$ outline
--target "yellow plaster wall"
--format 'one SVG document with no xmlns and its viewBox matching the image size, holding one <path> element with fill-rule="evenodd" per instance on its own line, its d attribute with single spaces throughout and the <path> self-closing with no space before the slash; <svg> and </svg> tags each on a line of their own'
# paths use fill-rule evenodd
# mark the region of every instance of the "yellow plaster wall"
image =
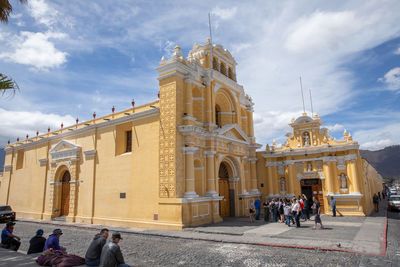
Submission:
<svg viewBox="0 0 400 267">
<path fill-rule="evenodd" d="M 8 204 L 12 206 L 13 210 L 17 211 L 17 216 L 24 216 L 24 217 L 40 219 L 43 209 L 43 199 L 45 195 L 44 188 L 45 188 L 46 166 L 40 166 L 39 159 L 46 158 L 47 146 L 43 145 L 35 148 L 26 149 L 18 154 L 23 155 L 23 164 L 17 171 L 16 166 L 16 161 L 13 161 L 11 176 L 10 191 Z M 4 194 L 4 198 L 2 197 L 2 203 L 6 203 L 7 194 L 8 188 L 5 186 L 2 190 L 2 195 Z M 11 153 L 6 155 L 7 161 L 11 163 L 10 159 Z M 4 185 L 8 185 L 9 177 Z M 18 153 L 19 152 L 14 152 L 14 158 Z"/>
</svg>

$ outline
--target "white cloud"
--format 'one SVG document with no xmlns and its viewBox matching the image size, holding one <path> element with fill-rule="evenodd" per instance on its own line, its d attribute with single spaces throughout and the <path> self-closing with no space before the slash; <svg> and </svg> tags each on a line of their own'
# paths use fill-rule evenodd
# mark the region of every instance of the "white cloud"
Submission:
<svg viewBox="0 0 400 267">
<path fill-rule="evenodd" d="M 400 144 L 400 124 L 397 119 L 399 114 L 398 114 L 389 121 L 385 121 L 381 123 L 375 123 L 373 120 L 369 126 L 369 127 L 354 131 L 353 140 L 358 141 L 361 149 L 365 149 L 374 150 L 381 149 L 387 146 L 398 144 Z M 391 116 L 389 113 L 387 117 Z"/>
<path fill-rule="evenodd" d="M 58 11 L 50 7 L 49 6 L 44 0 L 30 0 L 29 2 L 28 0 L 29 10 L 30 12 L 32 17 L 39 23 L 46 25 L 48 27 L 52 26 L 55 22 L 58 15 Z"/>
<path fill-rule="evenodd" d="M 400 67 L 396 67 L 388 71 L 384 76 L 384 77 L 377 79 L 380 81 L 386 84 L 387 85 L 387 89 L 390 90 L 395 91 L 400 90 Z"/>
<path fill-rule="evenodd" d="M 395 55 L 400 55 L 400 47 L 398 47 L 394 52 Z"/>
<path fill-rule="evenodd" d="M 360 149 L 371 150 L 377 150 L 382 149 L 388 146 L 393 145 L 394 145 L 393 141 L 392 141 L 389 139 L 384 139 L 380 140 L 372 141 L 364 143 L 360 146 L 362 148 Z"/>
<path fill-rule="evenodd" d="M 313 49 L 325 49 L 332 50 L 337 49 L 340 45 L 344 45 L 344 39 L 354 35 L 358 31 L 359 31 L 365 22 L 360 20 L 356 19 L 354 12 L 349 11 L 335 12 L 324 12 L 318 11 L 308 17 L 304 17 L 300 19 L 292 25 L 290 26 L 291 30 L 285 44 L 288 49 L 295 52 Z"/>
<path fill-rule="evenodd" d="M 337 132 L 344 131 L 345 128 L 344 127 L 342 124 L 337 124 L 333 125 L 330 125 L 324 126 L 329 129 L 330 132 Z"/>
<path fill-rule="evenodd" d="M 72 116 L 68 115 L 61 115 L 49 113 L 48 114 L 37 111 L 17 111 L 7 110 L 0 108 L 0 147 L 6 144 L 8 139 L 15 143 L 16 138 L 25 139 L 26 134 L 29 134 L 29 136 L 35 136 L 37 130 L 41 133 L 47 132 L 47 128 L 49 127 L 53 130 L 60 128 L 61 123 L 63 123 L 65 127 L 73 124 L 75 120 Z"/>
<path fill-rule="evenodd" d="M 234 17 L 237 11 L 237 7 L 228 8 L 224 9 L 217 6 L 218 7 L 213 8 L 211 12 L 211 13 L 215 15 L 221 19 L 224 20 L 226 20 L 230 19 Z"/>
<path fill-rule="evenodd" d="M 14 47 L 15 51 L 2 53 L 1 52 L 0 57 L 15 63 L 32 66 L 36 69 L 43 70 L 58 67 L 66 62 L 67 53 L 57 49 L 49 39 L 63 39 L 66 35 L 62 33 L 56 33 L 48 32 L 44 33 L 38 32 L 37 33 L 31 32 L 21 32 L 20 36 L 12 44 Z"/>
</svg>

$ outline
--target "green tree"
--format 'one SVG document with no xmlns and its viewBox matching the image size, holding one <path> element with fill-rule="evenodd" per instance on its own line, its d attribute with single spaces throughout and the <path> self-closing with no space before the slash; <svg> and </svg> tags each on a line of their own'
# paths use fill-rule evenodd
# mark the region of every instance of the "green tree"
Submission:
<svg viewBox="0 0 400 267">
<path fill-rule="evenodd" d="M 13 9 L 11 4 L 9 0 L 0 0 L 0 21 L 4 23 L 8 23 L 8 19 Z M 21 3 L 25 3 L 28 1 L 26 0 L 17 0 Z"/>
<path fill-rule="evenodd" d="M 12 94 L 16 93 L 14 92 L 19 89 L 18 84 L 13 80 L 9 77 L 5 75 L 0 73 L 0 93 L 1 95 L 5 95 L 6 93 L 11 92 Z"/>
<path fill-rule="evenodd" d="M 6 75 L 0 73 L 0 94 L 3 95 L 9 92 L 15 93 L 15 91 L 19 89 L 19 88 L 16 82 Z M 7 0 L 0 0 L 0 22 L 7 23 L 8 23 L 8 19 L 13 9 L 11 3 Z M 25 3 L 28 1 L 26 0 L 17 0 L 21 3 Z"/>
</svg>

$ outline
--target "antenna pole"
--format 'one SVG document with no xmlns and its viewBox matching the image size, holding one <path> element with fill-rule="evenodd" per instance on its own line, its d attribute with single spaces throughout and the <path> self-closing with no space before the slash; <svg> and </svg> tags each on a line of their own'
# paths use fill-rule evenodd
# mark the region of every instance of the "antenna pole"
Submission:
<svg viewBox="0 0 400 267">
<path fill-rule="evenodd" d="M 303 109 L 303 113 L 305 113 L 305 109 L 304 98 L 302 84 L 301 76 L 300 77 L 301 94 L 302 96 Z"/>
<path fill-rule="evenodd" d="M 311 106 L 312 118 L 313 116 L 313 105 L 312 98 L 311 89 L 309 89 L 310 99 Z"/>
</svg>

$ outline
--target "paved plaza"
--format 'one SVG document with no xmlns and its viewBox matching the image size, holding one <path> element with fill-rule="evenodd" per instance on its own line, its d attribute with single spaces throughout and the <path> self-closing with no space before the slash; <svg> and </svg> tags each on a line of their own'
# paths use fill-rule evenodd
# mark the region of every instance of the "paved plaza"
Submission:
<svg viewBox="0 0 400 267">
<path fill-rule="evenodd" d="M 178 265 L 187 266 L 191 265 L 216 266 L 291 266 L 295 265 L 306 266 L 399 266 L 400 254 L 399 246 L 400 234 L 400 214 L 389 212 L 387 250 L 384 256 L 379 256 L 384 250 L 385 211 L 381 208 L 381 212 L 369 217 L 322 217 L 326 230 L 312 230 L 313 221 L 302 223 L 302 228 L 288 227 L 284 224 L 276 223 L 265 224 L 261 220 L 251 224 L 247 218 L 233 218 L 219 224 L 192 228 L 188 228 L 182 231 L 172 231 L 109 227 L 110 229 L 121 231 L 124 239 L 120 244 L 127 263 L 133 266 L 174 266 Z M 43 228 L 46 235 L 56 228 L 61 228 L 64 233 L 60 241 L 61 245 L 66 247 L 69 253 L 83 256 L 94 234 L 103 226 L 95 225 L 71 224 L 55 221 L 17 221 L 15 232 L 23 238 L 20 253 L 0 249 L 0 266 L 37 266 L 34 262 L 35 256 L 23 255 L 23 251 L 27 251 L 29 239 L 38 228 Z M 353 253 L 334 250 L 348 250 L 362 253 Z M 290 246 L 300 246 L 294 249 Z M 328 250 L 316 249 L 320 247 Z"/>
</svg>

